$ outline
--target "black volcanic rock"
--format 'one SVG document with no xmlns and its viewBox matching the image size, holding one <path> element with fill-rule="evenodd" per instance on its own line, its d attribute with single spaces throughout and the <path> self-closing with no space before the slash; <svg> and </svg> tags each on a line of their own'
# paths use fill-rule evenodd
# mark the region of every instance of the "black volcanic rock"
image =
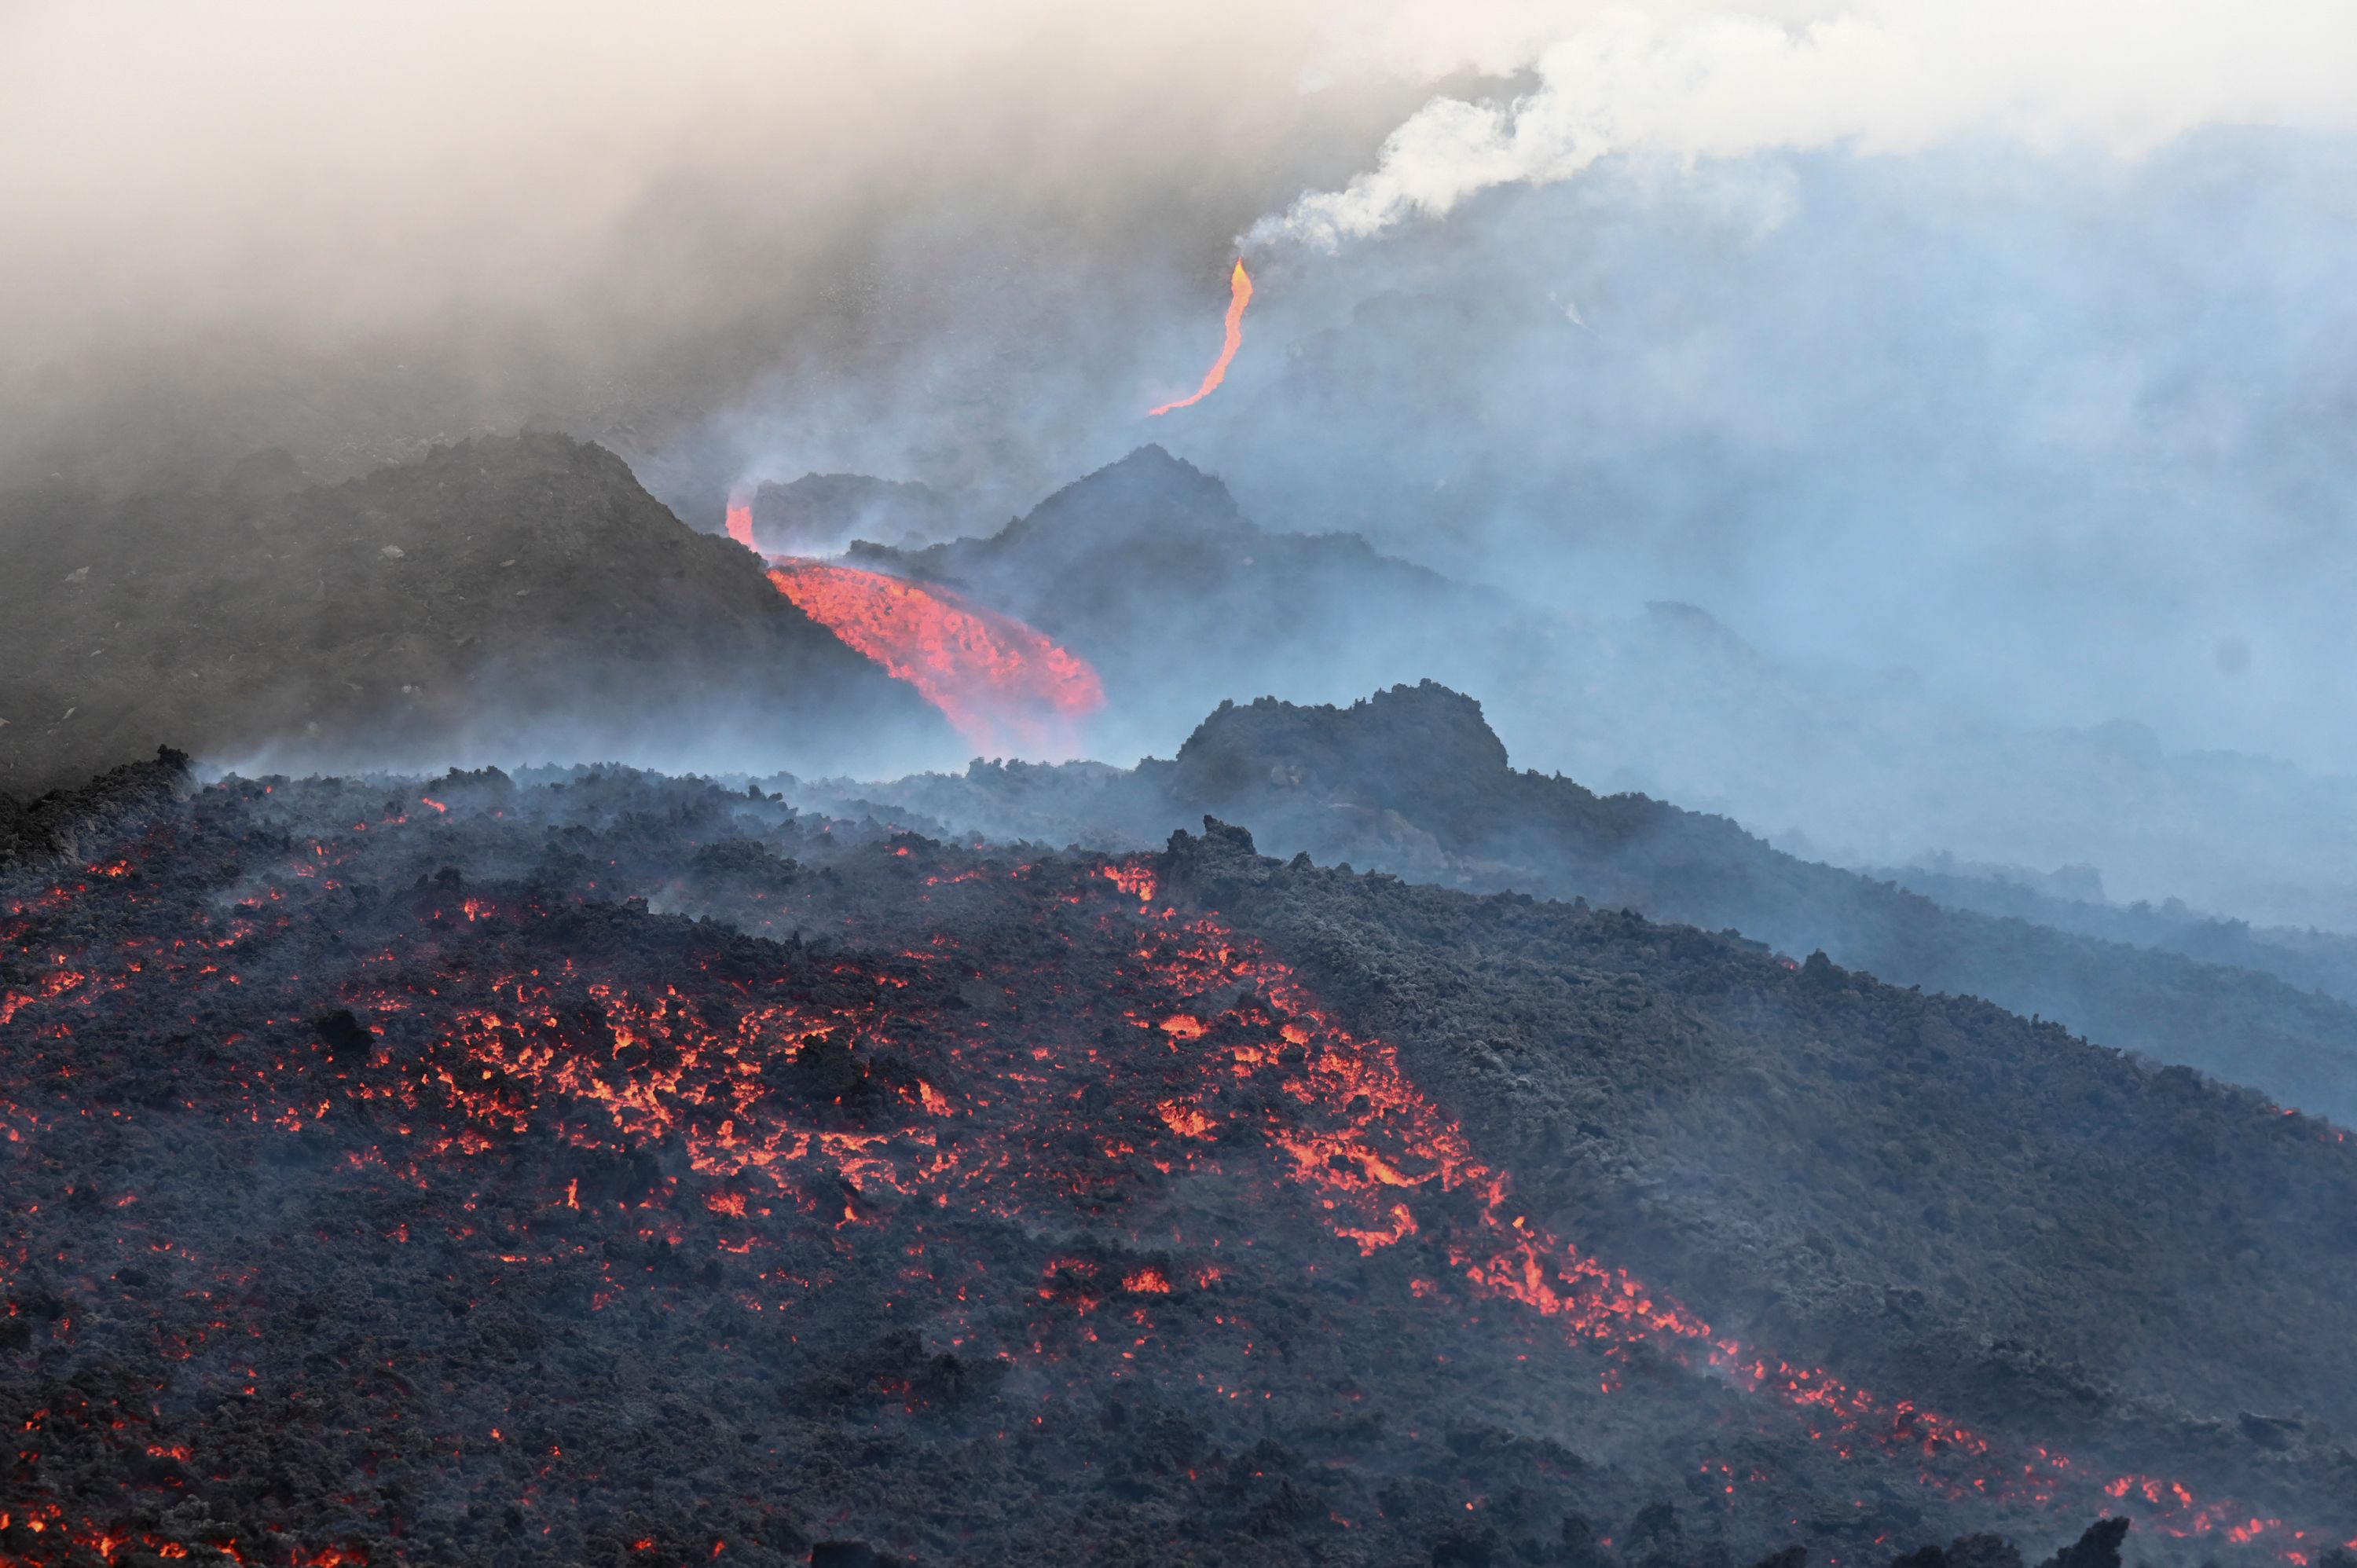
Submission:
<svg viewBox="0 0 2357 1568">
<path fill-rule="evenodd" d="M 812 473 L 787 483 L 762 482 L 748 500 L 755 542 L 762 552 L 805 556 L 834 554 L 856 538 L 892 543 L 911 536 L 927 540 L 949 532 L 956 517 L 945 497 L 921 482 L 887 480 L 864 475 Z"/>
<path fill-rule="evenodd" d="M 2126 1517 L 2098 1520 L 2089 1528 L 2078 1541 L 2041 1563 L 2040 1568 L 2120 1568 L 2121 1557 L 2120 1546 L 2129 1530 L 2131 1522 Z"/>
<path fill-rule="evenodd" d="M 0 867 L 15 872 L 79 856 L 86 846 L 110 835 L 120 835 L 142 815 L 182 796 L 193 788 L 187 755 L 163 746 L 151 761 L 123 764 L 91 780 L 21 801 L 0 790 Z"/>
<path fill-rule="evenodd" d="M 1419 824 L 1460 837 L 1482 831 L 1494 779 L 1509 772 L 1507 750 L 1483 721 L 1480 704 L 1430 682 L 1381 695 L 1364 708 L 1300 707 L 1274 703 L 1222 703 L 1179 748 L 1168 782 L 1174 798 L 1232 805 L 1368 794 L 1370 805 L 1413 801 Z M 1368 722 L 1379 709 L 1399 714 L 1396 722 Z M 1372 782 L 1386 800 L 1374 800 L 1366 787 Z"/>
<path fill-rule="evenodd" d="M 149 806 L 83 846 L 122 875 L 0 876 L 0 1165 L 8 1172 L 0 1413 L 15 1432 L 0 1550 L 11 1563 L 810 1563 L 816 1554 L 985 1564 L 1729 1568 L 1787 1547 L 1867 1565 L 1946 1539 L 1950 1568 L 2018 1568 L 1982 1530 L 2051 1548 L 2072 1538 L 2129 1466 L 2342 1539 L 2350 1479 L 2352 1164 L 2311 1124 L 1976 1003 L 1902 991 L 1827 962 L 1809 983 L 1749 942 L 1571 905 L 1462 894 L 1261 856 L 1246 829 L 1215 823 L 1130 860 L 934 843 L 713 784 L 600 768 L 394 782 L 232 779 Z M 1760 1391 L 1726 1336 L 1849 1381 Z M 1971 1422 L 1982 1441 L 1934 1441 L 1905 1399 Z M 2052 1499 L 2009 1479 L 2056 1442 Z"/>
<path fill-rule="evenodd" d="M 2138 725 L 2053 730 L 1986 714 L 1971 696 L 1933 692 L 1906 671 L 1808 671 L 1781 665 L 1700 606 L 1659 600 L 1627 618 L 1577 607 L 1563 592 L 1574 562 L 1558 537 L 1604 524 L 1578 494 L 1492 498 L 1529 528 L 1530 572 L 1511 550 L 1464 568 L 1501 587 L 1481 586 L 1378 551 L 1360 533 L 1329 532 L 1350 509 L 1249 513 L 1218 479 L 1154 446 L 1069 484 L 996 534 L 912 549 L 855 547 L 854 561 L 958 587 L 1052 633 L 1104 674 L 1112 709 L 1093 736 L 1097 756 L 1166 754 L 1214 703 L 1272 694 L 1297 703 L 1345 703 L 1371 690 L 1426 679 L 1480 694 L 1520 758 L 1570 772 L 1607 794 L 1635 790 L 1740 817 L 1809 856 L 1876 864 L 1946 851 L 1986 861 L 2096 865 L 2114 886 L 2275 921 L 2357 930 L 2357 822 L 2345 808 L 2350 786 L 2257 757 L 2171 751 Z M 2156 942 L 2357 995 L 2357 959 L 2283 940 L 2232 959 L 2205 932 Z M 1431 512 L 1430 538 L 1436 561 L 1453 555 L 1450 516 L 1482 500 L 1419 488 L 1401 503 Z"/>
<path fill-rule="evenodd" d="M 745 551 L 680 524 L 609 452 L 557 435 L 526 435 L 459 444 L 332 488 L 307 486 L 285 461 L 250 460 L 216 489 L 100 505 L 52 489 L 0 501 L 12 568 L 1 584 L 0 788 L 24 793 L 168 742 L 211 757 L 255 753 L 446 763 L 468 753 L 664 751 L 716 732 L 809 758 L 858 750 L 870 725 L 943 736 L 932 710 L 783 600 Z"/>
<path fill-rule="evenodd" d="M 2088 1037 L 2266 1090 L 2287 1105 L 2357 1122 L 2357 1007 L 2258 972 L 1940 906 L 1892 885 L 1780 853 L 1726 819 L 1695 813 L 1640 795 L 1600 796 L 1568 779 L 1512 770 L 1474 701 L 1427 682 L 1339 710 L 1263 702 L 1214 714 L 1181 750 L 1166 783 L 1177 806 L 1228 815 L 1255 827 L 1270 847 L 1463 886 L 1574 897 L 1713 929 L 1731 928 L 1794 954 L 1823 949 L 1845 966 L 1933 991 L 1985 996 L 2022 1014 L 2061 1018 Z"/>
<path fill-rule="evenodd" d="M 1220 707 L 1168 761 L 1149 760 L 1126 776 L 1094 768 L 1010 769 L 977 764 L 961 780 L 915 779 L 877 790 L 938 820 L 999 834 L 1104 845 L 1153 843 L 1206 812 L 1250 828 L 1265 852 L 1340 863 L 1475 891 L 1517 891 L 1573 899 L 1714 930 L 1731 929 L 1795 956 L 1821 950 L 1841 967 L 1936 992 L 1983 996 L 2022 1014 L 2061 1020 L 2087 1037 L 2262 1090 L 2288 1106 L 2357 1122 L 2357 1006 L 2255 971 L 1950 908 L 1893 885 L 1779 852 L 1730 821 L 1631 793 L 1601 795 L 1566 779 L 1513 769 L 1476 701 L 1427 681 L 1337 708 L 1264 700 Z"/>
<path fill-rule="evenodd" d="M 1931 1544 L 1894 1559 L 1889 1568 L 2021 1568 L 2022 1559 L 2018 1550 L 1999 1536 L 1982 1534 L 1957 1539 L 1945 1550 Z"/>
<path fill-rule="evenodd" d="M 1821 961 L 1813 979 L 1741 939 L 1513 894 L 1484 897 L 1254 854 L 1250 834 L 1215 820 L 1171 842 L 1157 897 L 1183 908 L 1204 907 L 1275 946 L 1355 1027 L 1395 1044 L 1409 1076 L 1441 1093 L 1479 1148 L 1511 1150 L 1518 1203 L 1565 1215 L 1595 1249 L 1685 1301 L 1717 1303 L 1713 1326 L 1962 1415 L 1968 1422 L 2038 1432 L 2093 1466 L 2141 1443 L 2184 1443 L 2260 1490 L 2349 1462 L 2343 1437 L 2357 1414 L 2337 1375 L 2317 1378 L 2313 1327 L 2357 1298 L 2341 1193 L 2357 1170 L 2328 1126 L 2273 1111 L 2255 1095 L 2103 1047 L 1970 997 L 1936 996 Z M 2257 1299 L 2261 1330 L 2225 1367 L 2199 1368 L 2173 1348 L 2212 1343 Z M 2261 1391 L 2316 1422 L 2293 1446 L 2241 1418 Z"/>
</svg>

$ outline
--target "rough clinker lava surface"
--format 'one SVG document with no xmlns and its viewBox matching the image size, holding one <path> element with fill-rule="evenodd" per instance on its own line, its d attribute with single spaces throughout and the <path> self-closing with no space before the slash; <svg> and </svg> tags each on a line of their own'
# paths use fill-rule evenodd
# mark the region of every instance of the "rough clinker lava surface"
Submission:
<svg viewBox="0 0 2357 1568">
<path fill-rule="evenodd" d="M 1352 1033 L 1269 948 L 1208 904 L 1194 862 L 1250 846 L 1218 832 L 1127 861 L 940 843 L 880 824 L 802 819 L 771 797 L 622 771 L 586 770 L 527 786 L 487 771 L 426 785 L 235 779 L 172 799 L 152 772 L 117 781 L 131 810 L 57 831 L 61 860 L 0 866 L 1 1414 L 18 1436 L 0 1508 L 0 1558 L 23 1563 L 1736 1563 L 1799 1541 L 1821 1561 L 1870 1561 L 1973 1530 L 2064 1541 L 2109 1501 L 2102 1474 L 1768 1358 L 1559 1235 L 1381 1040 Z M 2242 1524 L 2220 1511 L 2199 1546 L 2228 1552 Z M 1983 1538 L 1958 1559 L 2000 1564 L 2012 1550 Z"/>
</svg>

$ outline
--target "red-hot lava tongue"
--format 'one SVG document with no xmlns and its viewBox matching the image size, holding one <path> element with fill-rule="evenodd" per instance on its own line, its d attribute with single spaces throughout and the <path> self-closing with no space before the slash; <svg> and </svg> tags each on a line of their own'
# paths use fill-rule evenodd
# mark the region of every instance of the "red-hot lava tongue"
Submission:
<svg viewBox="0 0 2357 1568">
<path fill-rule="evenodd" d="M 1081 725 L 1105 704 L 1102 683 L 1091 666 L 1030 626 L 964 600 L 952 592 L 867 571 L 813 561 L 777 558 L 769 575 L 780 592 L 850 646 L 915 688 L 947 716 L 964 740 L 989 755 L 1060 761 L 1081 754 Z"/>
<path fill-rule="evenodd" d="M 1232 298 L 1225 316 L 1222 347 L 1194 393 L 1149 409 L 1149 417 L 1157 417 L 1199 403 L 1221 385 L 1241 346 L 1243 320 L 1254 293 L 1253 283 L 1241 258 L 1234 263 L 1231 275 Z"/>
<path fill-rule="evenodd" d="M 212 791 L 136 854 L 5 907 L 0 1103 L 13 1198 L 0 1240 L 13 1350 L 36 1359 L 5 1386 L 25 1406 L 0 1553 L 30 1563 L 124 1555 L 329 1564 L 376 1552 L 481 1555 L 472 1530 L 602 1561 L 740 1561 L 807 1548 L 794 1510 L 890 1511 L 835 1467 L 813 1472 L 761 1368 L 842 1337 L 845 1315 L 921 1327 L 940 1349 L 868 1348 L 786 1400 L 919 1420 L 978 1410 L 974 1488 L 1027 1487 L 1008 1442 L 1049 1432 L 1091 1389 L 1183 1386 L 1222 1409 L 1273 1401 L 1297 1372 L 1274 1309 L 1393 1320 L 1469 1364 L 1526 1343 L 1602 1391 L 1683 1377 L 1682 1409 L 1719 1398 L 1939 1501 L 2084 1515 L 2132 1497 L 2145 1528 L 2311 1555 L 2308 1535 L 2155 1478 L 2095 1474 L 1755 1349 L 1549 1231 L 1383 1045 L 1337 1024 L 1286 965 L 1210 913 L 1183 914 L 1158 897 L 1153 862 L 1005 865 L 913 841 L 853 845 L 820 876 L 739 839 L 707 845 L 652 886 L 651 812 L 628 800 L 597 815 L 596 779 L 570 785 L 562 822 L 436 787 L 436 810 L 359 811 L 323 784 L 342 829 L 305 833 L 254 786 Z M 667 1383 L 727 1375 L 699 1396 L 737 1436 L 662 1483 L 687 1503 L 616 1500 L 650 1465 L 687 1466 L 688 1429 L 616 1430 L 628 1404 L 596 1404 L 640 1344 L 675 1346 Z M 772 943 L 606 901 L 642 888 L 798 931 L 820 916 L 878 950 Z M 543 845 L 527 876 L 479 888 L 436 863 Z M 1730 1509 L 1764 1472 L 1714 1459 L 1702 1467 Z M 716 790 L 672 822 L 726 821 Z"/>
</svg>

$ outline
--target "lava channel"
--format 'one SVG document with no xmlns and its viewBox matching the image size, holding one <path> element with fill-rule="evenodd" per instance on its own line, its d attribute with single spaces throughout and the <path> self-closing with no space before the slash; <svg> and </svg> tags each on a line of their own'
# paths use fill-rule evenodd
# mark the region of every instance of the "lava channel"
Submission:
<svg viewBox="0 0 2357 1568">
<path fill-rule="evenodd" d="M 1231 275 L 1232 297 L 1224 320 L 1224 334 L 1222 350 L 1194 393 L 1151 409 L 1147 417 L 1158 417 L 1175 410 L 1194 405 L 1221 385 L 1241 345 L 1243 318 L 1254 293 L 1254 285 L 1242 260 L 1237 260 Z"/>
<path fill-rule="evenodd" d="M 1023 621 L 979 607 L 947 590 L 852 567 L 801 559 L 775 558 L 768 575 L 781 594 L 851 647 L 913 687 L 946 716 L 963 738 L 985 754 L 1058 761 L 1080 755 L 1082 725 L 1105 705 L 1102 682 L 1091 665 Z"/>
</svg>

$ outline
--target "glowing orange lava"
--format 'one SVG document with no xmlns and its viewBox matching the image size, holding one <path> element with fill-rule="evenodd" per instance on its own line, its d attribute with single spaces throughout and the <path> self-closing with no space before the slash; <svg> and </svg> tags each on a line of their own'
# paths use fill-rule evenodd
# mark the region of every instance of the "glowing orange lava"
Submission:
<svg viewBox="0 0 2357 1568">
<path fill-rule="evenodd" d="M 913 687 L 945 714 L 965 741 L 987 754 L 1060 760 L 1079 754 L 1079 725 L 1105 703 L 1102 684 L 1092 666 L 1020 620 L 983 608 L 950 592 L 865 570 L 811 561 L 780 558 L 769 574 L 780 592 L 850 646 Z"/>
<path fill-rule="evenodd" d="M 386 940 L 382 967 L 320 996 L 316 977 L 221 972 L 355 870 L 360 849 L 412 820 L 391 808 L 374 825 L 297 847 L 284 877 L 225 910 L 199 907 L 180 935 L 134 937 L 117 961 L 33 944 L 45 964 L 22 990 L 0 989 L 0 1142 L 85 1137 L 91 1112 L 59 1050 L 108 1001 L 277 984 L 301 1017 L 332 999 L 366 1019 L 411 1015 L 418 1025 L 402 1058 L 272 1049 L 238 1067 L 227 1124 L 349 1138 L 336 1180 L 427 1193 L 458 1172 L 474 1192 L 531 1137 L 614 1166 L 632 1151 L 676 1151 L 656 1197 L 550 1178 L 538 1201 L 578 1219 L 543 1236 L 518 1223 L 482 1241 L 502 1265 L 547 1265 L 592 1219 L 673 1250 L 693 1238 L 730 1258 L 781 1251 L 798 1226 L 869 1233 L 913 1261 L 906 1281 L 931 1281 L 926 1230 L 972 1215 L 1018 1220 L 1029 1235 L 1160 1176 L 1211 1176 L 1227 1194 L 1291 1188 L 1341 1261 L 1381 1256 L 1415 1301 L 1507 1303 L 1547 1326 L 1609 1394 L 1634 1370 L 1674 1367 L 1755 1397 L 1842 1459 L 1899 1460 L 1926 1495 L 1998 1507 L 2127 1508 L 2152 1534 L 2252 1547 L 2308 1568 L 2338 1539 L 2170 1479 L 2000 1439 L 1916 1403 L 1772 1355 L 1559 1232 L 1383 1037 L 1352 1032 L 1286 959 L 1220 916 L 1167 897 L 1152 859 L 1044 868 L 942 858 L 923 884 L 1032 882 L 1037 910 L 1078 909 L 1034 960 L 967 961 L 947 940 L 890 958 L 794 959 L 766 973 L 691 953 L 667 982 L 630 981 L 587 964 L 512 969 L 499 956 L 544 953 L 531 927 L 565 917 L 503 896 L 429 896 Z M 1193 1236 L 1155 1228 L 1158 1257 L 1055 1254 L 1028 1294 L 1098 1324 L 1116 1310 L 1145 1332 L 1118 1352 L 1125 1367 L 1148 1354 L 1151 1309 L 1222 1278 Z M 0 1500 L 0 1568 L 115 1560 L 135 1542 L 164 1559 L 190 1557 L 190 1545 L 19 1495 Z M 912 1023 L 942 1055 L 942 1078 L 873 1079 L 884 1107 L 858 1117 L 778 1089 L 824 1042 L 841 1061 L 890 1060 Z M 1017 975 L 1104 1012 L 1038 1007 L 1017 1028 L 909 998 L 912 982 L 986 982 L 1015 997 Z M 823 1287 L 780 1268 L 732 1276 L 744 1311 L 780 1312 Z M 590 1311 L 673 1288 L 617 1273 L 609 1251 L 590 1294 Z M 127 859 L 86 868 L 129 904 L 150 896 L 144 868 Z M 25 1270 L 29 1206 L 0 1235 L 0 1276 Z M 233 1325 L 225 1313 L 175 1328 L 178 1360 Z M 204 1446 L 140 1424 L 135 1440 L 149 1456 L 202 1455 Z M 353 1547 L 271 1554 L 303 1568 L 364 1564 Z M 807 588 L 847 569 L 788 561 L 774 575 Z M 1700 1469 L 1727 1493 L 1768 1476 L 1706 1460 Z M 135 1241 L 152 1204 L 107 1190 Z M 63 881 L 10 914 L 56 912 L 71 901 Z M 937 852 L 913 838 L 889 847 L 891 863 Z M 701 1004 L 725 973 L 732 1002 L 716 1013 Z M 953 1346 L 974 1329 L 944 1300 Z M 220 1275 L 226 1294 L 250 1289 L 251 1270 Z M 973 1274 L 940 1280 L 964 1305 Z M 427 823 L 470 809 L 455 796 Z M 410 1245 L 406 1219 L 385 1239 Z"/>
<path fill-rule="evenodd" d="M 726 506 L 726 526 L 728 536 L 747 549 L 758 551 L 753 533 L 750 499 L 739 493 L 731 495 Z"/>
<path fill-rule="evenodd" d="M 1824 1369 L 1792 1363 L 1716 1329 L 1699 1315 L 1519 1213 L 1510 1174 L 1481 1161 L 1461 1126 L 1410 1081 L 1393 1045 L 1351 1035 L 1322 1009 L 1288 966 L 1212 915 L 1189 916 L 1157 900 L 1157 878 L 1146 860 L 1106 865 L 1100 875 L 1136 899 L 1148 926 L 1137 955 L 1169 994 L 1190 997 L 1243 989 L 1261 1011 L 1217 1032 L 1181 1014 L 1195 1032 L 1170 1031 L 1206 1053 L 1200 1091 L 1167 1099 L 1157 1108 L 1163 1123 L 1183 1138 L 1216 1138 L 1218 1096 L 1225 1086 L 1261 1078 L 1296 1112 L 1285 1123 L 1270 1119 L 1261 1131 L 1286 1161 L 1285 1176 L 1321 1197 L 1331 1231 L 1367 1256 L 1420 1235 L 1435 1238 L 1472 1295 L 1509 1299 L 1558 1324 L 1567 1340 L 1605 1353 L 1604 1391 L 1619 1388 L 1617 1363 L 1637 1346 L 1803 1412 L 1809 1434 L 1847 1458 L 1863 1446 L 1914 1455 L 1921 1485 L 1948 1496 L 2042 1506 L 2140 1502 L 2140 1527 L 2175 1539 L 2216 1539 L 2265 1548 L 2297 1568 L 2311 1564 L 2333 1541 L 2238 1502 L 2201 1497 L 2174 1479 L 2083 1466 L 2041 1444 L 2007 1452 L 1989 1436 L 1918 1403 L 1850 1385 Z"/>
<path fill-rule="evenodd" d="M 1226 314 L 1223 347 L 1196 392 L 1189 396 L 1149 410 L 1149 417 L 1162 415 L 1173 410 L 1191 406 L 1220 386 L 1240 347 L 1243 318 L 1254 289 L 1242 260 L 1237 260 L 1232 274 L 1232 299 Z"/>
</svg>

